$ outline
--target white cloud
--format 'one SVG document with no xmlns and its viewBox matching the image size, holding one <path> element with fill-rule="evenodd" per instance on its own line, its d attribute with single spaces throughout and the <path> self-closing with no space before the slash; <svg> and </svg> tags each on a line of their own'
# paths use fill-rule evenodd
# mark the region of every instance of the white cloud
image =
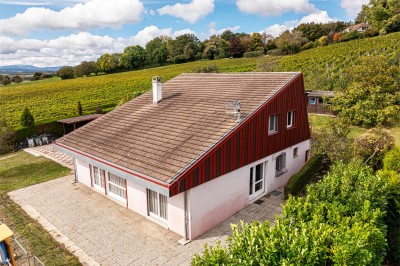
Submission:
<svg viewBox="0 0 400 266">
<path fill-rule="evenodd" d="M 212 35 L 218 35 L 222 33 L 227 30 L 234 32 L 238 31 L 240 28 L 240 26 L 239 25 L 231 27 L 224 28 L 217 30 L 217 26 L 216 22 L 212 22 L 210 23 L 209 24 L 209 34 Z"/>
<path fill-rule="evenodd" d="M 168 15 L 180 18 L 192 24 L 203 18 L 210 13 L 214 12 L 214 0 L 192 0 L 189 4 L 184 4 L 178 3 L 174 5 L 167 5 L 157 10 L 160 15 Z"/>
<path fill-rule="evenodd" d="M 27 8 L 25 12 L 16 14 L 14 17 L 0 20 L 0 33 L 5 34 L 18 35 L 25 34 L 31 31 L 47 29 L 57 30 L 70 29 L 87 30 L 91 28 L 106 27 L 118 27 L 127 24 L 138 23 L 141 19 L 141 15 L 144 10 L 143 4 L 138 0 L 90 0 L 84 3 L 78 3 L 71 7 L 64 8 L 59 11 L 54 11 L 48 8 L 38 7 Z"/>
<path fill-rule="evenodd" d="M 311 4 L 309 0 L 267 0 L 269 1 L 262 0 L 237 0 L 236 5 L 239 9 L 242 12 L 250 14 L 257 14 L 263 16 L 277 16 L 288 12 L 307 13 L 317 11 L 313 4 Z"/>
<path fill-rule="evenodd" d="M 310 22 L 319 23 L 326 23 L 339 20 L 336 18 L 330 18 L 327 12 L 328 11 L 318 11 L 316 12 L 305 16 L 299 20 L 286 21 L 284 24 L 275 24 L 266 28 L 264 31 L 265 33 L 270 34 L 275 37 L 279 36 L 281 33 L 287 30 L 291 30 L 297 26 L 304 23 L 312 23 Z"/>
<path fill-rule="evenodd" d="M 121 53 L 125 47 L 132 45 L 138 45 L 145 46 L 146 43 L 156 37 L 163 35 L 167 35 L 172 37 L 176 37 L 188 33 L 197 34 L 189 29 L 185 29 L 173 32 L 171 28 L 160 29 L 154 25 L 146 27 L 135 35 L 129 38 L 113 38 L 109 36 L 105 36 L 93 35 L 87 32 L 82 32 L 60 37 L 50 40 L 26 39 L 17 40 L 9 37 L 0 36 L 0 65 L 4 65 L 25 64 L 39 66 L 52 66 L 75 65 L 83 61 L 90 61 L 95 60 L 104 53 Z"/>
<path fill-rule="evenodd" d="M 363 4 L 364 5 L 365 5 L 369 3 L 369 0 L 341 0 L 340 2 L 340 6 L 344 9 L 345 9 L 347 16 L 352 19 L 353 18 L 355 18 L 361 9 Z"/>
</svg>

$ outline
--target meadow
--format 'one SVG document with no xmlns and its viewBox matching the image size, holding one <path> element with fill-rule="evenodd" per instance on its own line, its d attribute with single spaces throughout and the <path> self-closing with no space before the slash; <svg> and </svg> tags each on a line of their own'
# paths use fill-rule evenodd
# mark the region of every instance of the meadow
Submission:
<svg viewBox="0 0 400 266">
<path fill-rule="evenodd" d="M 125 95 L 138 95 L 150 89 L 152 76 L 162 76 L 164 82 L 182 73 L 191 72 L 195 69 L 212 64 L 217 66 L 221 72 L 236 72 L 259 71 L 258 65 L 266 60 L 274 61 L 274 71 L 303 71 L 305 78 L 305 89 L 314 89 L 334 90 L 340 88 L 344 71 L 353 65 L 357 64 L 359 57 L 365 55 L 383 54 L 390 60 L 399 60 L 400 54 L 400 47 L 398 43 L 400 39 L 400 33 L 394 33 L 388 35 L 336 44 L 310 49 L 294 55 L 277 57 L 267 56 L 260 58 L 225 59 L 209 61 L 205 60 L 187 63 L 120 73 L 71 79 L 72 80 L 52 80 L 40 82 L 28 82 L 16 85 L 0 87 L 0 113 L 5 114 L 9 125 L 15 128 L 19 128 L 19 119 L 24 108 L 28 107 L 35 118 L 36 124 L 47 124 L 63 118 L 77 116 L 77 101 L 81 102 L 84 114 L 94 113 L 96 108 L 100 107 L 105 111 L 113 110 Z"/>
</svg>

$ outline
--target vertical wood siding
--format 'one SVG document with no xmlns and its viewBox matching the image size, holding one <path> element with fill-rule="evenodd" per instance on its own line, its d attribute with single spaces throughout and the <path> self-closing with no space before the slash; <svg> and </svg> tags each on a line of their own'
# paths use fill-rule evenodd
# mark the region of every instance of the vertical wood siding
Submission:
<svg viewBox="0 0 400 266">
<path fill-rule="evenodd" d="M 187 190 L 251 163 L 287 148 L 310 138 L 309 126 L 307 112 L 307 102 L 304 90 L 304 85 L 303 76 L 299 75 L 277 94 L 268 101 L 248 120 L 234 131 L 224 140 L 211 150 L 177 179 L 170 187 L 170 197 Z M 273 114 L 278 114 L 278 133 L 268 135 L 268 117 Z M 286 127 L 287 111 L 295 111 L 295 122 L 293 127 L 288 129 Z"/>
</svg>

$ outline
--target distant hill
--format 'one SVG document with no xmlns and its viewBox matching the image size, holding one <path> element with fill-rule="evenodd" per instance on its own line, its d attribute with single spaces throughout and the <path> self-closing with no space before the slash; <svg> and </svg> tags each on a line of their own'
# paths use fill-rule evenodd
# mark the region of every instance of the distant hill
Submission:
<svg viewBox="0 0 400 266">
<path fill-rule="evenodd" d="M 44 67 L 44 68 L 32 66 L 33 65 L 10 65 L 8 66 L 0 66 L 0 74 L 28 74 L 38 72 L 43 72 L 47 73 L 52 72 L 56 72 L 61 68 L 59 67 Z"/>
</svg>

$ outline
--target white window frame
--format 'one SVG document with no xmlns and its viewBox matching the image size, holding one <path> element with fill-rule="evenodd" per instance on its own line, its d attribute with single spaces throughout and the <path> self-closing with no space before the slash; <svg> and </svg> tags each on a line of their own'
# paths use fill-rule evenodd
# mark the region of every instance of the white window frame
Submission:
<svg viewBox="0 0 400 266">
<path fill-rule="evenodd" d="M 269 115 L 268 126 L 268 133 L 271 134 L 277 133 L 278 131 L 279 121 L 278 123 L 279 118 L 279 114 Z M 273 127 L 270 126 L 273 125 Z"/>
<path fill-rule="evenodd" d="M 291 128 L 294 127 L 295 121 L 295 112 L 293 109 L 292 111 L 288 111 L 287 113 L 287 117 L 286 126 L 287 128 Z"/>
<path fill-rule="evenodd" d="M 162 222 L 166 224 L 168 223 L 168 197 L 162 194 L 157 192 L 150 189 L 147 189 L 148 214 L 149 216 L 161 221 Z"/>
<path fill-rule="evenodd" d="M 100 189 L 104 192 L 105 185 L 104 182 L 104 177 L 105 171 L 100 168 L 96 166 L 92 166 L 92 171 L 93 187 L 99 189 Z"/>
<path fill-rule="evenodd" d="M 120 177 L 116 175 L 109 172 L 108 171 L 107 180 L 107 194 L 116 199 L 125 202 L 126 200 L 126 190 L 127 192 L 126 183 L 126 179 Z M 116 182 L 111 179 L 117 179 L 117 181 Z"/>
<path fill-rule="evenodd" d="M 286 167 L 286 153 L 284 152 L 275 157 L 276 162 L 275 163 L 275 168 L 276 174 L 275 172 L 275 177 L 278 177 L 284 174 L 288 171 Z"/>
</svg>

